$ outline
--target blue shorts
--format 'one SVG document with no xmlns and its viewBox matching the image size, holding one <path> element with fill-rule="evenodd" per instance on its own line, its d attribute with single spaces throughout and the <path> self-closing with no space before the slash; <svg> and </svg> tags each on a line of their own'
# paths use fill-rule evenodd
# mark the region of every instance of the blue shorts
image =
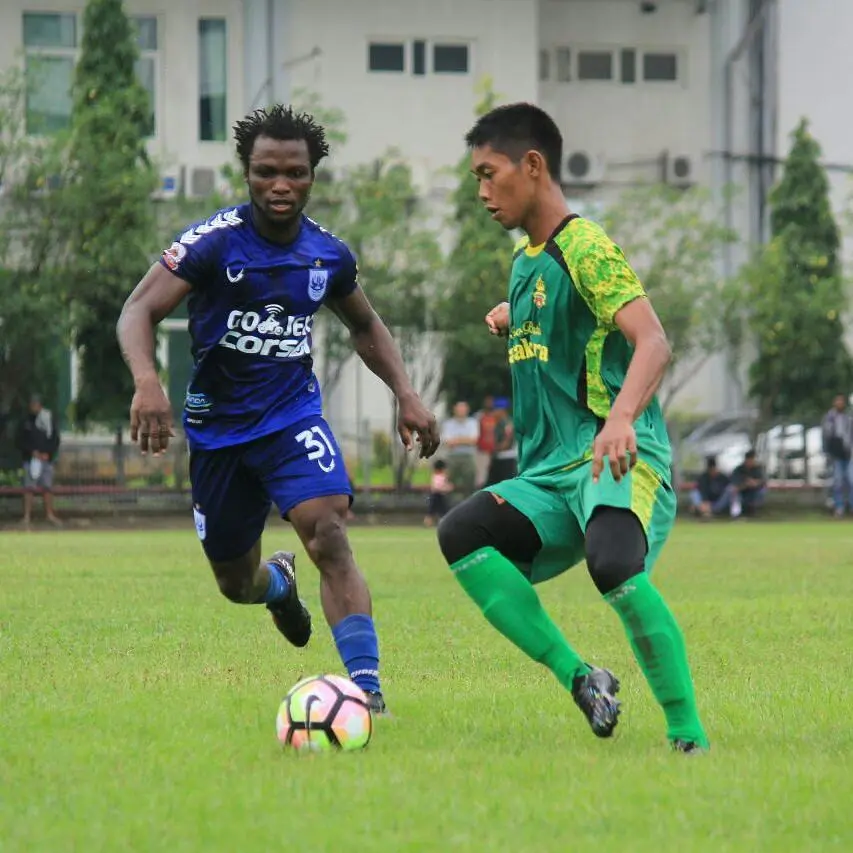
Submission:
<svg viewBox="0 0 853 853">
<path fill-rule="evenodd" d="M 283 430 L 242 444 L 211 450 L 193 450 L 190 455 L 190 475 L 196 529 L 206 554 L 212 561 L 226 561 L 245 555 L 260 538 L 273 502 L 283 517 L 294 507 L 306 501 L 324 496 L 347 495 L 352 501 L 352 491 L 342 453 L 328 425 L 321 416 L 311 416 Z"/>
</svg>

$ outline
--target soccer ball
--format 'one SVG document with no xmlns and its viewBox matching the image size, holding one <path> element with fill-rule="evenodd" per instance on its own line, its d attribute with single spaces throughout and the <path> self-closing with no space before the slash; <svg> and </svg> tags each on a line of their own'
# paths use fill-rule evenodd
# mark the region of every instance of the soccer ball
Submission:
<svg viewBox="0 0 853 853">
<path fill-rule="evenodd" d="M 366 695 L 359 687 L 347 678 L 328 674 L 305 678 L 292 687 L 279 706 L 276 722 L 278 740 L 286 747 L 301 751 L 330 751 L 336 749 L 348 751 L 364 748 L 369 743 L 372 733 L 372 719 Z"/>
</svg>

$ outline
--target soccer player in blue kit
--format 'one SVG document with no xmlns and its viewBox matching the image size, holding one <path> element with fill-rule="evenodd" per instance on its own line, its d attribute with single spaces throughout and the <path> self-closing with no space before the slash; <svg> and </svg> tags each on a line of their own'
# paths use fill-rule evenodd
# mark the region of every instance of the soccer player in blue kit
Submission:
<svg viewBox="0 0 853 853">
<path fill-rule="evenodd" d="M 309 116 L 278 105 L 254 112 L 235 125 L 235 138 L 249 193 L 249 203 L 220 211 L 183 232 L 144 276 L 127 301 L 118 324 L 118 338 L 136 387 L 131 406 L 131 435 L 144 453 L 165 451 L 173 434 L 171 409 L 156 372 L 154 328 L 186 298 L 194 365 L 182 418 L 190 450 L 190 473 L 196 529 L 223 596 L 235 603 L 265 603 L 279 631 L 295 646 L 305 646 L 311 635 L 311 616 L 297 593 L 294 555 L 285 551 L 261 558 L 261 538 L 272 503 L 292 525 L 320 573 L 322 606 L 349 677 L 367 693 L 373 713 L 386 712 L 379 677 L 379 652 L 368 587 L 354 560 L 344 524 L 353 497 L 341 451 L 322 414 L 321 392 L 311 366 L 312 329 L 317 311 L 325 303 L 348 328 L 360 359 L 394 392 L 398 405 L 398 432 L 408 450 L 418 441 L 421 457 L 430 457 L 440 444 L 435 420 L 412 389 L 396 344 L 357 283 L 356 261 L 346 245 L 303 214 L 318 163 L 329 151 L 323 128 Z"/>
</svg>

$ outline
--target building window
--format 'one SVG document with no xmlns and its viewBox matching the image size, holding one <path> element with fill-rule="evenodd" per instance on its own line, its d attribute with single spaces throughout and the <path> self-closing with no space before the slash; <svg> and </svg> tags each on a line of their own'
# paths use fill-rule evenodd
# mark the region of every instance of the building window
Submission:
<svg viewBox="0 0 853 853">
<path fill-rule="evenodd" d="M 578 80 L 587 81 L 605 81 L 613 79 L 613 53 L 609 51 L 578 51 L 578 67 L 577 72 Z"/>
<path fill-rule="evenodd" d="M 70 121 L 72 109 L 72 88 L 77 42 L 76 16 L 72 14 L 56 14 L 24 13 L 23 18 L 23 39 L 25 50 L 26 96 L 26 133 L 33 135 L 49 134 L 66 128 Z"/>
<path fill-rule="evenodd" d="M 447 73 L 466 74 L 469 70 L 469 50 L 467 45 L 433 44 L 433 73 Z"/>
<path fill-rule="evenodd" d="M 636 51 L 633 49 L 622 49 L 620 55 L 621 83 L 634 83 L 636 80 Z"/>
<path fill-rule="evenodd" d="M 403 72 L 405 66 L 404 45 L 400 43 L 369 43 L 368 48 L 368 70 L 375 72 Z"/>
<path fill-rule="evenodd" d="M 154 136 L 156 132 L 157 92 L 158 66 L 157 61 L 158 35 L 157 18 L 152 16 L 142 16 L 133 18 L 140 55 L 135 64 L 136 75 L 141 84 L 148 94 L 149 102 L 149 113 L 146 132 L 148 136 Z"/>
<path fill-rule="evenodd" d="M 71 14 L 35 13 L 23 13 L 24 46 L 29 47 L 56 48 L 76 48 L 77 44 L 76 21 L 76 15 Z"/>
<path fill-rule="evenodd" d="M 425 75 L 426 71 L 426 45 L 424 40 L 417 40 L 413 42 L 412 67 L 412 73 L 415 75 Z"/>
<path fill-rule="evenodd" d="M 544 49 L 539 51 L 539 81 L 545 81 L 550 79 L 550 62 L 551 56 L 550 51 Z"/>
<path fill-rule="evenodd" d="M 559 82 L 570 82 L 572 78 L 571 56 L 572 56 L 571 50 L 567 47 L 558 47 L 556 50 L 556 80 Z"/>
<path fill-rule="evenodd" d="M 677 55 L 674 53 L 645 53 L 643 56 L 643 77 L 644 81 L 666 81 L 668 82 L 677 81 L 678 77 L 678 68 Z"/>
<path fill-rule="evenodd" d="M 225 141 L 227 133 L 227 105 L 226 101 L 227 81 L 227 67 L 226 20 L 217 18 L 201 18 L 198 23 L 199 43 L 199 131 L 201 141 Z"/>
</svg>

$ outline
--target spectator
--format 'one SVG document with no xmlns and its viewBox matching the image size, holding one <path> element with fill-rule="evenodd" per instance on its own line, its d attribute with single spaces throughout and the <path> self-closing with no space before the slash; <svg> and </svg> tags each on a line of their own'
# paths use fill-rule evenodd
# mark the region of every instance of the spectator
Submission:
<svg viewBox="0 0 853 853">
<path fill-rule="evenodd" d="M 479 436 L 479 426 L 476 419 L 470 416 L 470 408 L 467 402 L 461 401 L 453 406 L 453 417 L 445 421 L 442 432 L 442 442 L 447 450 L 448 474 L 457 491 L 465 497 L 474 491 L 476 476 L 476 465 L 475 461 L 476 449 Z"/>
<path fill-rule="evenodd" d="M 496 409 L 497 419 L 494 432 L 494 450 L 491 459 L 487 481 L 488 486 L 517 476 L 517 451 L 513 423 L 506 409 L 502 407 Z"/>
<path fill-rule="evenodd" d="M 494 431 L 497 420 L 497 412 L 495 408 L 495 402 L 493 396 L 487 396 L 479 413 L 475 416 L 478 422 L 479 432 L 477 444 L 476 465 L 476 483 L 478 487 L 483 485 L 487 479 L 489 467 L 495 447 Z"/>
<path fill-rule="evenodd" d="M 763 503 L 766 495 L 766 483 L 762 469 L 756 459 L 755 450 L 750 450 L 745 455 L 744 462 L 735 469 L 732 475 L 731 495 L 731 517 L 736 518 L 742 515 L 747 517 L 754 516 Z"/>
<path fill-rule="evenodd" d="M 732 494 L 730 488 L 729 478 L 718 469 L 716 457 L 707 457 L 706 462 L 706 469 L 698 478 L 696 487 L 691 494 L 691 502 L 694 513 L 700 517 L 706 519 L 726 513 L 730 508 Z"/>
<path fill-rule="evenodd" d="M 842 518 L 847 507 L 853 508 L 853 478 L 851 468 L 851 443 L 853 443 L 853 421 L 847 409 L 847 402 L 844 396 L 840 394 L 835 397 L 833 406 L 824 416 L 822 426 L 823 448 L 833 471 L 832 495 L 835 517 Z"/>
<path fill-rule="evenodd" d="M 424 520 L 424 525 L 430 527 L 436 525 L 449 510 L 448 495 L 453 492 L 454 486 L 447 475 L 447 464 L 442 460 L 436 460 L 433 466 L 433 473 L 431 478 L 427 514 Z"/>
<path fill-rule="evenodd" d="M 33 496 L 36 491 L 42 492 L 46 516 L 49 522 L 56 526 L 61 526 L 61 522 L 55 512 L 52 492 L 53 480 L 53 465 L 59 446 L 59 435 L 51 412 L 43 406 L 39 395 L 33 395 L 30 400 L 28 412 L 19 427 L 16 444 L 21 453 L 23 466 L 24 508 L 23 526 L 29 527 L 32 519 Z"/>
</svg>

